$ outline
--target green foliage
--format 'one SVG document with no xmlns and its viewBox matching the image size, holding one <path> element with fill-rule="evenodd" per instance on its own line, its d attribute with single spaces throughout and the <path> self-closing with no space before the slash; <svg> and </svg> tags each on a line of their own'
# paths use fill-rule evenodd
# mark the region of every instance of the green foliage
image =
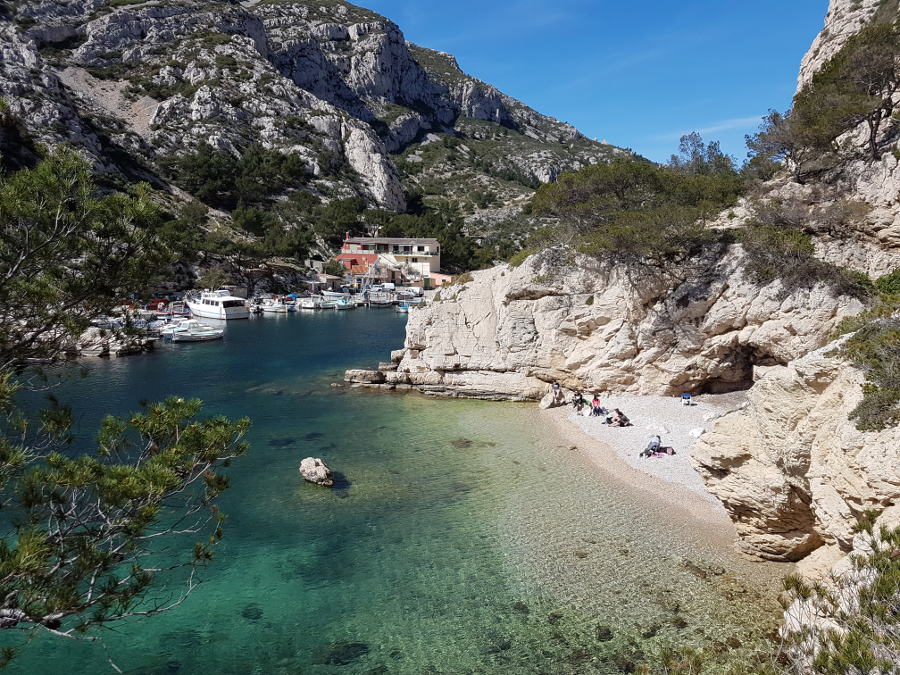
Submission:
<svg viewBox="0 0 900 675">
<path fill-rule="evenodd" d="M 716 141 L 705 143 L 698 132 L 693 132 L 680 138 L 679 154 L 670 156 L 669 166 L 678 171 L 685 173 L 706 175 L 735 173 L 735 164 L 733 158 L 725 154 L 721 150 L 720 144 Z"/>
<path fill-rule="evenodd" d="M 900 424 L 900 317 L 900 296 L 893 296 L 858 317 L 842 323 L 841 330 L 853 329 L 854 333 L 844 344 L 842 350 L 844 355 L 866 375 L 866 383 L 863 388 L 863 399 L 852 412 L 850 418 L 856 421 L 857 428 L 864 431 L 885 429 Z"/>
<path fill-rule="evenodd" d="M 333 259 L 328 261 L 324 268 L 325 273 L 335 276 L 343 277 L 346 271 L 343 265 L 337 259 Z"/>
<path fill-rule="evenodd" d="M 204 143 L 192 154 L 170 158 L 164 163 L 167 172 L 177 184 L 211 207 L 229 209 L 259 205 L 289 188 L 305 184 L 309 178 L 304 161 L 298 156 L 267 149 L 257 144 L 249 146 L 238 158 L 228 151 L 215 149 Z"/>
<path fill-rule="evenodd" d="M 172 397 L 126 419 L 105 419 L 93 449 L 73 437 L 71 409 L 51 396 L 43 409 L 27 414 L 16 406 L 16 393 L 29 382 L 42 380 L 31 360 L 54 358 L 99 314 L 107 313 L 128 291 L 141 289 L 171 258 L 162 217 L 145 187 L 136 187 L 133 194 L 98 194 L 86 163 L 71 151 L 61 150 L 35 166 L 0 178 L 0 500 L 10 513 L 0 547 L 0 628 L 29 632 L 37 628 L 71 637 L 127 616 L 149 616 L 178 606 L 196 585 L 195 568 L 209 560 L 225 519 L 214 504 L 229 482 L 220 468 L 245 451 L 246 420 L 200 419 L 201 402 Z M 149 562 L 164 550 L 173 562 L 162 570 Z M 186 208 L 183 218 L 198 221 L 206 215 Z M 181 591 L 157 583 L 186 582 Z M 0 657 L 5 664 L 15 653 L 7 648 Z"/>
<path fill-rule="evenodd" d="M 22 364 L 26 359 L 55 357 L 63 347 L 63 337 L 80 335 L 94 316 L 107 312 L 128 292 L 142 290 L 174 258 L 166 241 L 162 215 L 145 185 L 136 187 L 133 194 L 116 193 L 98 197 L 87 164 L 72 151 L 60 150 L 33 168 L 0 177 L 0 371 Z"/>
<path fill-rule="evenodd" d="M 900 659 L 899 617 L 896 608 L 900 590 L 900 528 L 890 529 L 883 527 L 876 532 L 870 527 L 869 543 L 871 552 L 852 556 L 853 572 L 836 580 L 834 587 L 793 581 L 789 586 L 790 598 L 805 601 L 798 607 L 791 608 L 791 612 L 806 612 L 825 619 L 836 628 L 822 628 L 818 623 L 811 623 L 788 638 L 785 652 L 791 672 L 809 672 L 825 675 L 845 675 L 849 673 L 892 673 Z"/>
<path fill-rule="evenodd" d="M 900 297 L 900 267 L 892 272 L 877 279 L 874 283 L 875 288 L 877 292 L 884 296 L 896 296 Z"/>
<path fill-rule="evenodd" d="M 335 200 L 316 210 L 314 218 L 314 229 L 330 246 L 339 247 L 347 232 L 352 236 L 358 236 L 366 233 L 361 217 L 366 208 L 365 201 L 358 197 Z"/>
<path fill-rule="evenodd" d="M 232 212 L 232 221 L 235 227 L 247 233 L 258 237 L 263 236 L 271 229 L 276 226 L 276 220 L 273 215 L 260 209 L 239 207 Z"/>
<path fill-rule="evenodd" d="M 528 257 L 538 252 L 538 249 L 534 248 L 525 248 L 509 258 L 508 262 L 511 266 L 516 267 L 520 266 Z"/>
<path fill-rule="evenodd" d="M 798 125 L 792 111 L 781 113 L 771 109 L 768 114 L 763 118 L 757 133 L 745 136 L 746 144 L 749 150 L 748 159 L 744 166 L 743 171 L 748 178 L 767 180 L 775 175 L 785 161 L 791 164 L 795 179 L 801 182 L 806 174 L 809 162 L 821 153 L 809 144 L 808 139 L 796 130 Z"/>
<path fill-rule="evenodd" d="M 655 166 L 645 162 L 621 160 L 561 175 L 556 183 L 544 185 L 537 191 L 532 204 L 533 214 L 559 218 L 559 225 L 543 232 L 548 244 L 570 241 L 577 242 L 581 251 L 605 261 L 632 266 L 643 264 L 664 267 L 696 254 L 716 241 L 717 235 L 704 226 L 702 220 L 735 202 L 743 187 L 742 179 L 717 152 L 714 145 L 693 159 L 678 160 L 678 168 Z M 697 146 L 688 142 L 686 150 Z M 695 169 L 704 173 L 690 173 Z"/>
<path fill-rule="evenodd" d="M 895 20 L 890 23 L 874 23 L 862 29 L 848 39 L 844 45 L 796 96 L 791 116 L 793 132 L 804 145 L 825 152 L 836 149 L 834 145 L 836 139 L 845 132 L 864 122 L 869 126 L 867 146 L 871 159 L 880 157 L 879 134 L 885 121 L 890 119 L 895 107 L 893 98 L 900 88 L 900 27 Z"/>
<path fill-rule="evenodd" d="M 212 505 L 229 483 L 219 468 L 247 449 L 242 441 L 250 422 L 230 422 L 223 418 L 199 419 L 200 401 L 171 398 L 127 419 L 106 418 L 101 426 L 95 453 L 63 454 L 65 436 L 40 429 L 42 455 L 30 454 L 25 464 L 20 463 L 16 477 L 4 485 L 4 498 L 19 514 L 12 533 L 0 540 L 0 590 L 3 594 L 4 628 L 31 628 L 42 626 L 68 636 L 126 616 L 155 614 L 181 602 L 177 599 L 141 606 L 158 574 L 166 578 L 176 569 L 193 568 L 208 561 L 221 535 L 223 516 Z M 183 558 L 163 571 L 147 566 L 146 559 L 159 551 L 163 541 L 178 540 L 184 534 L 202 535 L 202 541 L 186 548 Z M 0 423 L 5 444 L 18 436 L 9 416 Z M 160 517 L 165 513 L 179 516 L 172 525 Z M 190 581 L 181 598 L 191 590 Z"/>
<path fill-rule="evenodd" d="M 864 298 L 870 294 L 871 283 L 867 277 L 822 261 L 814 256 L 815 249 L 811 236 L 797 229 L 778 227 L 770 225 L 752 225 L 738 233 L 747 255 L 746 268 L 759 284 L 769 284 L 779 279 L 785 294 L 821 283 L 828 285 L 835 293 Z"/>
</svg>

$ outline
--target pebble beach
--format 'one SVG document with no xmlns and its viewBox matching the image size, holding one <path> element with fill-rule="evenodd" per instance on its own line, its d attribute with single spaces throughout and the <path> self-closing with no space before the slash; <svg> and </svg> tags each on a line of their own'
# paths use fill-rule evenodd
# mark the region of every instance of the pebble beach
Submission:
<svg viewBox="0 0 900 675">
<path fill-rule="evenodd" d="M 724 508 L 717 498 L 707 490 L 702 479 L 691 463 L 691 450 L 699 438 L 711 429 L 715 420 L 742 405 L 744 401 L 743 393 L 697 396 L 686 406 L 679 397 L 615 394 L 601 397 L 602 406 L 608 410 L 619 408 L 632 422 L 633 426 L 621 428 L 607 426 L 600 417 L 588 417 L 588 406 L 579 414 L 570 406 L 542 411 L 565 438 L 601 468 L 630 483 L 637 483 L 660 498 L 684 503 L 685 498 L 698 507 L 691 510 L 697 515 L 700 510 L 707 516 L 726 517 Z M 676 454 L 641 459 L 640 454 L 652 436 L 660 435 L 662 446 L 672 447 Z"/>
</svg>

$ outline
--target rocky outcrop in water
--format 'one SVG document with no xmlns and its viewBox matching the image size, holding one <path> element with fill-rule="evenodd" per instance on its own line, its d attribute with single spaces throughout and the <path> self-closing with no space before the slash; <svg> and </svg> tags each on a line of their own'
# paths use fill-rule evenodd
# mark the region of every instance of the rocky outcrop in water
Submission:
<svg viewBox="0 0 900 675">
<path fill-rule="evenodd" d="M 347 373 L 348 382 L 387 388 L 414 388 L 428 394 L 503 400 L 540 400 L 553 380 L 571 390 L 666 394 L 727 391 L 751 386 L 754 367 L 784 364 L 822 345 L 839 319 L 860 309 L 859 301 L 835 296 L 823 285 L 786 294 L 778 282 L 762 287 L 748 278 L 741 265 L 742 249 L 736 247 L 698 272 L 685 270 L 684 277 L 653 275 L 629 276 L 623 268 L 604 266 L 584 256 L 573 256 L 562 266 L 556 249 L 530 257 L 519 267 L 504 265 L 471 274 L 471 280 L 443 289 L 428 306 L 410 311 L 405 349 L 391 355 L 397 369 Z"/>
<path fill-rule="evenodd" d="M 299 469 L 300 474 L 306 481 L 326 487 L 332 487 L 334 484 L 333 472 L 321 459 L 309 457 L 302 460 Z"/>
<path fill-rule="evenodd" d="M 900 501 L 900 429 L 894 428 L 878 432 L 860 432 L 847 416 L 862 398 L 863 373 L 847 364 L 835 353 L 836 345 L 831 344 L 783 366 L 767 369 L 749 392 L 748 407 L 718 419 L 712 431 L 701 438 L 692 453 L 692 461 L 705 480 L 708 489 L 722 501 L 737 526 L 741 551 L 766 559 L 797 561 L 824 545 L 846 553 L 853 546 L 857 518 L 869 510 L 879 511 Z"/>
</svg>

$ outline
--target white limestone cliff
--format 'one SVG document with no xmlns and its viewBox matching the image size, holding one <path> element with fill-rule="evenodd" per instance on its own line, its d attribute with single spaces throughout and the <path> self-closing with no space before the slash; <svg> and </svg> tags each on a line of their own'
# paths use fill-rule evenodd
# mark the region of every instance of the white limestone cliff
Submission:
<svg viewBox="0 0 900 675">
<path fill-rule="evenodd" d="M 414 387 L 428 394 L 514 400 L 539 400 L 546 392 L 548 382 L 559 381 L 565 388 L 643 393 L 715 392 L 746 388 L 752 383 L 753 366 L 783 364 L 821 346 L 839 319 L 860 309 L 858 300 L 833 296 L 824 286 L 785 294 L 778 282 L 761 287 L 747 278 L 740 265 L 742 251 L 734 246 L 723 258 L 696 274 L 685 273 L 686 280 L 658 277 L 630 278 L 622 269 L 603 266 L 586 257 L 577 256 L 561 267 L 558 251 L 552 250 L 530 257 L 519 267 L 504 265 L 472 274 L 470 281 L 441 289 L 436 302 L 410 312 L 404 352 L 395 355 L 396 369 L 385 370 L 382 382 L 364 382 L 352 374 L 349 381 L 385 387 Z"/>
<path fill-rule="evenodd" d="M 691 458 L 709 488 L 723 503 L 737 526 L 739 548 L 747 554 L 773 560 L 799 560 L 824 545 L 846 552 L 852 548 L 856 518 L 868 510 L 881 510 L 900 501 L 900 429 L 892 428 L 877 432 L 859 432 L 848 416 L 862 398 L 863 373 L 847 364 L 836 352 L 835 342 L 782 366 L 768 369 L 749 391 L 749 405 L 718 420 L 711 432 L 700 438 Z"/>
</svg>

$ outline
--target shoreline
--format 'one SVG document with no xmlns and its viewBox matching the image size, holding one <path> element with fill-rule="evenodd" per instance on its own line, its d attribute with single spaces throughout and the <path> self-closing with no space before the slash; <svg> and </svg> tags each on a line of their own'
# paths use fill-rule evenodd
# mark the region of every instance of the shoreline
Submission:
<svg viewBox="0 0 900 675">
<path fill-rule="evenodd" d="M 619 482 L 640 490 L 665 507 L 681 512 L 686 519 L 719 531 L 720 536 L 727 536 L 731 549 L 736 535 L 735 527 L 722 503 L 706 489 L 702 480 L 690 463 L 690 448 L 697 439 L 690 431 L 703 428 L 707 432 L 713 421 L 723 414 L 738 407 L 739 399 L 734 396 L 706 397 L 689 407 L 683 406 L 679 398 L 667 397 L 623 395 L 612 395 L 603 399 L 604 408 L 618 407 L 631 417 L 634 426 L 626 428 L 609 428 L 596 418 L 578 416 L 570 406 L 540 410 L 539 422 L 552 426 L 562 442 L 580 453 L 599 471 Z M 661 434 L 663 446 L 675 446 L 677 455 L 642 459 L 638 456 L 650 436 L 656 433 Z M 654 409 L 653 417 L 634 414 L 641 406 Z"/>
</svg>

